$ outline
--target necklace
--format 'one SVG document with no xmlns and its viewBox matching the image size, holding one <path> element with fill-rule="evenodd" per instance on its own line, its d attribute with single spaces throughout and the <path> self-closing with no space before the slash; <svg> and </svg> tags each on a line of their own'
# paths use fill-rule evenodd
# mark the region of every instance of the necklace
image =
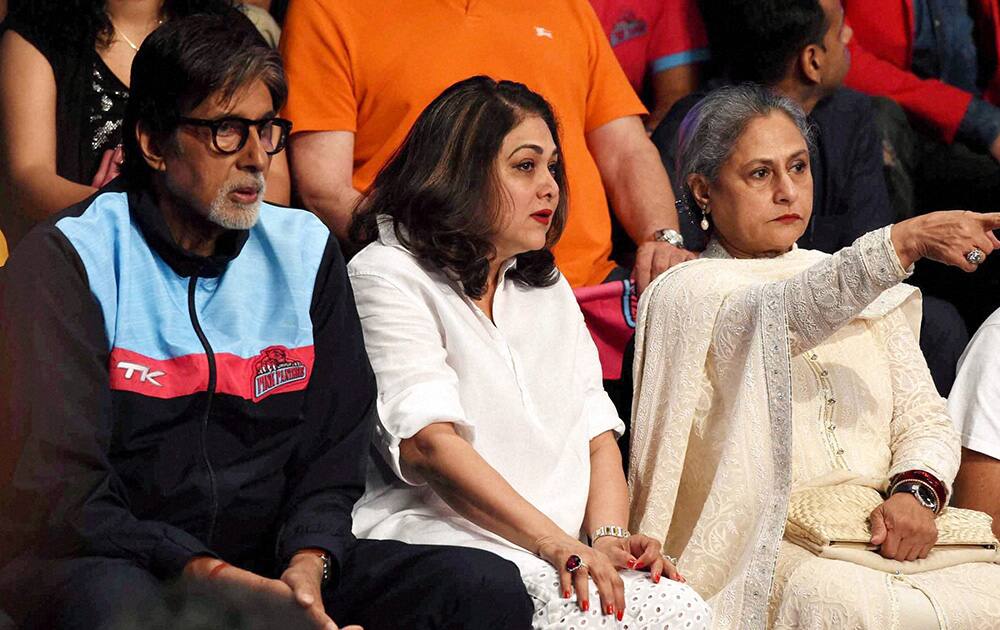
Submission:
<svg viewBox="0 0 1000 630">
<path fill-rule="evenodd" d="M 116 26 L 108 15 L 108 19 L 111 24 L 113 29 L 116 34 L 122 38 L 127 45 L 138 53 L 139 47 L 120 30 Z M 157 19 L 157 27 L 163 23 L 163 19 Z M 148 36 L 149 32 L 145 35 Z M 146 38 L 144 36 L 143 40 Z M 155 30 L 155 26 L 153 30 Z"/>
</svg>

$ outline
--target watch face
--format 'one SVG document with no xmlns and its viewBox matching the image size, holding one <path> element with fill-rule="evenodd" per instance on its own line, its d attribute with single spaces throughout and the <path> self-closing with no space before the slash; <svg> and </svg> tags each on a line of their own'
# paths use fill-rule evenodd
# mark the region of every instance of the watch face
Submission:
<svg viewBox="0 0 1000 630">
<path fill-rule="evenodd" d="M 927 506 L 932 508 L 936 503 L 936 498 L 931 490 L 921 485 L 916 485 L 916 493 L 920 502 Z"/>
<path fill-rule="evenodd" d="M 915 483 L 910 483 L 904 485 L 900 490 L 907 492 L 913 495 L 923 507 L 936 511 L 937 509 L 937 499 L 933 492 L 928 488 L 921 484 Z"/>
</svg>

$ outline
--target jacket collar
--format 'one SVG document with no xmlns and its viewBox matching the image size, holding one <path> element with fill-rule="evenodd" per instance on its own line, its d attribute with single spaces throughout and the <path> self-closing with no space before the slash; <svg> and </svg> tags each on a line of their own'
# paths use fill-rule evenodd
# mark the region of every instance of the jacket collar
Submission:
<svg viewBox="0 0 1000 630">
<path fill-rule="evenodd" d="M 118 177 L 106 189 L 127 193 L 130 215 L 142 232 L 148 245 L 179 275 L 183 277 L 199 276 L 204 277 L 218 277 L 224 272 L 228 264 L 239 255 L 249 236 L 249 230 L 228 230 L 218 239 L 215 254 L 205 257 L 189 252 L 178 245 L 172 235 L 150 187 L 146 185 L 133 185 Z"/>
</svg>

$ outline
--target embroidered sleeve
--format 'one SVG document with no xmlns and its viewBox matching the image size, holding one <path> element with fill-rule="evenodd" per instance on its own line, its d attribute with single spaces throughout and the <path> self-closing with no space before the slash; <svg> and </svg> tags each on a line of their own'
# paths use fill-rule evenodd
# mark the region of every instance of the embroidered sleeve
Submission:
<svg viewBox="0 0 1000 630">
<path fill-rule="evenodd" d="M 938 395 L 916 337 L 898 309 L 875 323 L 874 330 L 881 343 L 889 364 L 893 394 L 893 407 L 890 448 L 893 454 L 889 477 L 910 470 L 921 470 L 929 472 L 943 482 L 949 495 L 952 482 L 957 473 L 960 460 L 960 439 L 947 413 L 944 400 Z"/>
<path fill-rule="evenodd" d="M 909 275 L 901 266 L 889 236 L 890 225 L 859 237 L 853 244 L 796 275 L 784 280 L 754 286 L 731 294 L 724 303 L 716 327 L 715 351 L 718 356 L 727 357 L 754 332 L 764 296 L 780 295 L 786 311 L 789 340 L 792 355 L 797 355 L 816 346 L 834 332 L 855 317 L 884 291 L 899 283 Z M 771 322 L 762 322 L 766 328 Z"/>
</svg>

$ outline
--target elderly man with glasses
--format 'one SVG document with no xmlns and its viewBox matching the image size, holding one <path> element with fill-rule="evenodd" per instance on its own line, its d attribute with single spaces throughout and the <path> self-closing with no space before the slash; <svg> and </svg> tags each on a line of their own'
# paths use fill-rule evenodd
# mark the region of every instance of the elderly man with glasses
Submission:
<svg viewBox="0 0 1000 630">
<path fill-rule="evenodd" d="M 255 605 L 265 600 L 291 608 L 284 627 L 337 628 L 336 623 L 360 623 L 372 628 L 509 628 L 529 626 L 532 607 L 514 565 L 484 551 L 353 539 L 351 509 L 362 492 L 377 393 L 338 242 L 314 215 L 261 202 L 271 157 L 283 149 L 291 124 L 275 116 L 288 91 L 279 58 L 250 27 L 219 16 L 197 16 L 169 21 L 149 37 L 136 56 L 125 123 L 124 175 L 91 198 L 59 214 L 27 235 L 5 269 L 0 328 L 0 601 L 24 628 L 146 627 L 144 611 L 163 619 L 163 582 L 176 579 L 252 590 Z M 131 607 L 132 622 L 118 619 Z"/>
</svg>

